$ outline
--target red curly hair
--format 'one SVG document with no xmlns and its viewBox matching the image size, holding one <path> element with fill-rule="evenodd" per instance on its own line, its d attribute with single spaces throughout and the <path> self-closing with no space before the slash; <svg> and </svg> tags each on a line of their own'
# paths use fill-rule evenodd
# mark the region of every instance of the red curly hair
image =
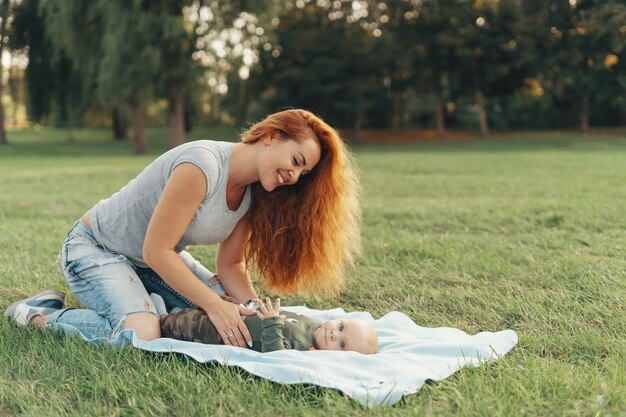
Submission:
<svg viewBox="0 0 626 417">
<path fill-rule="evenodd" d="M 258 182 L 253 185 L 253 202 L 250 210 L 251 236 L 246 246 L 246 261 L 248 269 L 255 265 L 261 284 L 270 289 L 285 293 L 295 292 L 333 294 L 342 286 L 345 263 L 352 263 L 354 255 L 360 250 L 360 210 L 358 198 L 359 184 L 351 153 L 337 132 L 322 120 L 310 112 L 298 108 L 272 114 L 242 133 L 241 139 L 242 143 L 253 143 L 274 132 L 279 132 L 285 140 L 302 140 L 314 133 L 321 147 L 320 161 L 306 176 L 302 176 L 296 184 L 288 187 L 280 187 L 268 193 Z"/>
</svg>

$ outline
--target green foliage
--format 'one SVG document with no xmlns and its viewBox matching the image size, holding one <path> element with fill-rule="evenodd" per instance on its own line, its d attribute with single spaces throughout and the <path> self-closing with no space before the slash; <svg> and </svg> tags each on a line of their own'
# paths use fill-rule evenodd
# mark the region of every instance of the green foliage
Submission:
<svg viewBox="0 0 626 417">
<path fill-rule="evenodd" d="M 55 51 L 46 31 L 49 25 L 46 12 L 40 5 L 40 0 L 24 0 L 14 8 L 13 32 L 10 37 L 9 48 L 15 50 L 26 50 L 29 62 L 25 76 L 28 96 L 27 105 L 29 119 L 36 122 L 46 122 L 51 119 L 53 125 L 62 126 L 75 123 L 81 116 L 87 105 L 84 94 L 83 75 L 76 70 L 71 61 L 65 53 Z"/>
<path fill-rule="evenodd" d="M 592 121 L 599 124 L 618 124 L 620 105 L 625 108 L 624 99 L 624 30 L 626 23 L 623 4 L 616 1 L 558 1 L 430 0 L 416 1 L 392 0 L 387 2 L 366 1 L 355 7 L 350 1 L 330 2 L 303 1 L 283 11 L 276 31 L 278 47 L 266 53 L 256 77 L 262 109 L 273 111 L 278 106 L 301 106 L 317 110 L 321 115 L 344 126 L 352 126 L 358 118 L 358 112 L 345 109 L 366 108 L 364 125 L 396 127 L 422 123 L 414 102 L 427 103 L 438 97 L 438 105 L 451 104 L 445 115 L 448 122 L 458 117 L 458 106 L 473 103 L 476 89 L 486 96 L 486 105 L 491 121 L 501 128 L 537 126 L 568 126 L 578 118 L 582 89 L 588 88 Z M 543 90 L 530 92 L 528 86 L 539 83 Z M 368 14 L 355 16 L 362 7 L 367 7 Z M 431 121 L 435 112 L 434 107 L 427 116 Z"/>
<path fill-rule="evenodd" d="M 100 3 L 108 29 L 103 32 L 103 49 L 102 64 L 98 79 L 101 92 L 106 95 L 109 100 L 113 100 L 119 103 L 125 103 L 133 99 L 141 101 L 150 98 L 153 94 L 161 73 L 164 69 L 159 42 L 159 32 L 161 28 L 161 23 L 158 17 L 142 6 L 142 2 L 135 1 L 129 2 L 121 1 L 104 1 Z"/>
<path fill-rule="evenodd" d="M 266 108 L 303 107 L 311 109 L 323 115 L 328 122 L 345 126 L 354 125 L 355 121 L 378 100 L 384 97 L 383 82 L 384 65 L 379 65 L 383 45 L 375 38 L 370 36 L 357 25 L 349 24 L 343 19 L 329 20 L 327 9 L 311 3 L 304 7 L 287 9 L 280 17 L 280 23 L 273 31 L 280 49 L 268 51 L 261 57 L 261 70 L 257 75 L 260 81 L 259 88 L 268 92 L 264 97 Z"/>
<path fill-rule="evenodd" d="M 435 120 L 460 127 L 473 127 L 477 122 L 465 116 L 476 111 L 476 102 L 483 102 L 491 123 L 498 128 L 570 126 L 587 115 L 593 124 L 614 125 L 626 121 L 626 6 L 619 0 L 419 0 L 371 0 L 227 1 L 157 0 L 107 1 L 24 0 L 15 8 L 11 49 L 28 49 L 29 65 L 26 73 L 32 119 L 44 122 L 51 118 L 66 124 L 77 122 L 86 111 L 109 114 L 111 107 L 168 99 L 180 119 L 185 102 L 185 114 L 214 121 L 222 117 L 240 124 L 287 106 L 313 109 L 331 123 L 343 127 L 432 127 Z"/>
<path fill-rule="evenodd" d="M 189 73 L 191 60 L 191 38 L 183 25 L 182 11 L 185 1 L 168 2 L 117 1 L 71 2 L 51 0 L 44 3 L 47 33 L 56 51 L 70 58 L 73 66 L 83 79 L 85 98 L 93 104 L 125 105 L 131 100 L 145 100 L 156 96 L 168 97 L 170 84 L 184 84 Z"/>
<path fill-rule="evenodd" d="M 462 88 L 461 93 L 467 92 L 467 87 L 482 89 L 487 96 L 506 96 L 518 90 L 529 73 L 522 56 L 524 45 L 519 45 L 521 28 L 524 23 L 518 6 L 513 2 L 499 2 L 495 4 L 487 1 L 473 7 L 457 7 L 456 19 L 461 22 L 456 33 L 456 53 L 458 61 L 452 69 L 452 76 L 458 79 L 456 86 Z"/>
<path fill-rule="evenodd" d="M 91 96 L 95 91 L 100 58 L 103 54 L 102 45 L 102 35 L 104 23 L 102 14 L 94 2 L 68 2 L 46 1 L 41 5 L 39 14 L 45 19 L 45 29 L 47 37 L 51 40 L 57 54 L 68 57 L 76 71 L 80 73 L 84 91 Z"/>
<path fill-rule="evenodd" d="M 301 385 L 278 385 L 231 367 L 201 365 L 178 355 L 150 355 L 137 350 L 96 348 L 71 338 L 19 328 L 0 320 L 0 415 L 194 415 L 395 416 L 621 416 L 626 414 L 626 377 L 623 359 L 626 355 L 626 263 L 623 255 L 626 239 L 624 218 L 626 142 L 623 138 L 557 133 L 548 135 L 521 135 L 487 141 L 355 148 L 363 189 L 363 254 L 338 298 L 312 300 L 299 297 L 283 298 L 285 306 L 306 303 L 315 309 L 341 306 L 348 310 L 368 310 L 377 318 L 392 310 L 402 311 L 422 326 L 452 326 L 471 333 L 513 328 L 521 340 L 509 355 L 493 365 L 466 369 L 443 381 L 430 383 L 395 406 L 365 409 L 333 390 Z M 127 144 L 110 141 L 105 131 L 81 130 L 70 143 L 62 130 L 14 131 L 11 145 L 0 150 L 0 308 L 45 288 L 67 289 L 59 273 L 58 252 L 70 224 L 96 201 L 118 190 L 156 156 L 129 157 Z M 213 264 L 214 248 L 193 248 L 193 254 L 210 268 Z M 197 132 L 195 138 L 235 138 L 234 130 Z M 151 148 L 165 150 L 166 132 L 151 130 Z M 68 296 L 69 306 L 80 305 L 74 296 Z"/>
<path fill-rule="evenodd" d="M 625 87 L 619 80 L 622 75 L 626 59 L 624 29 L 626 25 L 626 7 L 622 2 L 586 0 L 572 3 L 564 0 L 547 3 L 540 1 L 526 2 L 528 21 L 534 23 L 532 28 L 528 27 L 526 35 L 531 41 L 536 49 L 535 75 L 542 83 L 551 104 L 560 109 L 573 109 L 576 113 L 580 111 L 583 94 L 589 94 L 592 101 L 603 105 L 593 114 L 599 122 L 606 118 L 607 109 L 616 108 L 617 103 L 626 92 Z"/>
</svg>

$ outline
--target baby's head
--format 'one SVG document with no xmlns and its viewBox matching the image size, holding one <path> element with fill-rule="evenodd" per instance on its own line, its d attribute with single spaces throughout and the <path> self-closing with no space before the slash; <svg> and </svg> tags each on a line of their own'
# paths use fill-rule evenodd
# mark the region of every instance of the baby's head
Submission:
<svg viewBox="0 0 626 417">
<path fill-rule="evenodd" d="M 355 351 L 364 354 L 371 354 L 376 353 L 378 345 L 378 339 L 375 331 L 369 323 L 361 319 L 346 318 L 329 320 L 321 324 L 314 332 L 314 339 L 317 350 L 332 350 Z"/>
</svg>

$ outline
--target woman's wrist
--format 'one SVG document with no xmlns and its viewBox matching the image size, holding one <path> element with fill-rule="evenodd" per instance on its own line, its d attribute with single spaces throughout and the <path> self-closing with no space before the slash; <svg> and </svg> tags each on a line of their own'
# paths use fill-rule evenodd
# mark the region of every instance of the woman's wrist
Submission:
<svg viewBox="0 0 626 417">
<path fill-rule="evenodd" d="M 197 306 L 206 312 L 209 313 L 215 309 L 223 300 L 213 291 L 209 290 L 209 292 L 205 298 Z"/>
<path fill-rule="evenodd" d="M 258 297 L 244 268 L 239 265 L 218 266 L 218 273 L 220 277 L 220 281 L 227 295 L 235 298 L 241 303 L 245 303 L 251 299 L 257 299 Z"/>
</svg>

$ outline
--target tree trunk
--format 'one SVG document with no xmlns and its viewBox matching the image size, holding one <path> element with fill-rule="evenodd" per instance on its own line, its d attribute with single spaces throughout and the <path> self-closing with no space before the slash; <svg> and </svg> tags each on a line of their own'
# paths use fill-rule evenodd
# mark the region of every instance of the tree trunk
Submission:
<svg viewBox="0 0 626 417">
<path fill-rule="evenodd" d="M 249 79 L 247 80 L 239 80 L 239 89 L 240 87 L 239 93 L 237 110 L 236 123 L 237 126 L 244 126 L 246 121 L 249 106 L 251 102 L 250 95 Z"/>
<path fill-rule="evenodd" d="M 362 130 L 361 130 L 364 118 L 365 107 L 362 100 L 360 100 L 357 108 L 357 113 L 356 118 L 354 123 L 355 139 L 357 143 L 362 143 Z"/>
<path fill-rule="evenodd" d="M 441 74 L 439 70 L 435 69 L 434 71 L 433 80 L 434 91 L 436 99 L 436 118 L 437 134 L 438 138 L 445 138 L 445 100 L 443 94 Z"/>
<path fill-rule="evenodd" d="M 185 134 L 189 133 L 192 130 L 194 121 L 192 118 L 191 110 L 192 108 L 189 101 L 187 100 L 186 100 L 184 108 L 184 128 Z"/>
<path fill-rule="evenodd" d="M 437 110 L 436 114 L 437 134 L 438 138 L 444 138 L 446 133 L 445 122 L 445 101 L 442 93 L 440 89 L 436 92 L 436 99 L 437 105 L 436 103 Z"/>
<path fill-rule="evenodd" d="M 589 91 L 588 87 L 583 87 L 582 96 L 581 120 L 581 129 L 584 134 L 589 133 Z"/>
<path fill-rule="evenodd" d="M 623 98 L 620 103 L 620 122 L 622 126 L 626 125 L 626 100 Z"/>
<path fill-rule="evenodd" d="M 9 0 L 2 0 L 2 14 L 1 16 L 2 20 L 0 28 L 0 59 L 1 58 L 3 54 L 5 43 L 7 27 L 7 22 L 9 14 Z M 1 144 L 7 144 L 8 141 L 5 129 L 5 124 L 4 107 L 2 103 L 3 89 L 3 84 L 0 76 L 0 145 Z M 0 75 L 2 74 L 3 70 L 1 59 L 0 60 Z"/>
<path fill-rule="evenodd" d="M 509 113 L 509 104 L 507 96 L 500 96 L 498 101 L 500 106 L 499 115 L 496 119 L 500 122 L 497 124 L 497 128 L 503 130 L 508 130 L 510 118 Z"/>
<path fill-rule="evenodd" d="M 185 132 L 184 109 L 185 97 L 183 88 L 179 86 L 174 86 L 170 99 L 169 114 L 169 123 L 168 146 L 169 149 L 173 148 L 183 143 L 184 143 Z"/>
<path fill-rule="evenodd" d="M 488 137 L 490 134 L 488 125 L 487 114 L 485 108 L 485 102 L 484 95 L 481 89 L 478 86 L 475 91 L 477 108 L 478 109 L 478 113 L 480 128 L 481 133 L 482 137 Z"/>
<path fill-rule="evenodd" d="M 4 125 L 5 122 L 4 107 L 0 102 L 0 144 L 8 144 L 8 141 Z M 0 90 L 0 98 L 1 96 L 2 92 Z"/>
<path fill-rule="evenodd" d="M 219 99 L 218 94 L 211 94 L 210 98 L 209 98 L 211 105 L 210 112 L 208 118 L 208 123 L 211 124 L 215 124 L 219 123 Z"/>
<path fill-rule="evenodd" d="M 111 109 L 112 119 L 112 123 L 113 133 L 114 139 L 118 140 L 122 140 L 127 138 L 127 126 L 126 115 L 124 111 L 118 107 L 114 107 Z"/>
<path fill-rule="evenodd" d="M 8 81 L 7 83 L 12 103 L 13 103 L 11 116 L 10 117 L 12 124 L 13 128 L 18 128 L 18 115 L 19 103 L 21 103 L 19 92 L 21 81 L 20 77 L 12 60 L 8 72 Z"/>
<path fill-rule="evenodd" d="M 391 93 L 391 105 L 392 109 L 391 124 L 391 129 L 394 130 L 399 128 L 401 121 L 402 97 L 400 93 Z"/>
<path fill-rule="evenodd" d="M 13 128 L 16 129 L 17 129 L 19 124 L 18 121 L 18 102 L 16 101 L 12 102 L 14 103 L 12 110 L 11 119 Z"/>
<path fill-rule="evenodd" d="M 145 140 L 145 118 L 143 113 L 143 109 L 139 100 L 135 99 L 136 100 L 132 100 L 131 104 L 133 119 L 133 137 L 132 135 L 134 151 L 137 154 L 144 154 L 148 152 L 148 149 Z"/>
</svg>

